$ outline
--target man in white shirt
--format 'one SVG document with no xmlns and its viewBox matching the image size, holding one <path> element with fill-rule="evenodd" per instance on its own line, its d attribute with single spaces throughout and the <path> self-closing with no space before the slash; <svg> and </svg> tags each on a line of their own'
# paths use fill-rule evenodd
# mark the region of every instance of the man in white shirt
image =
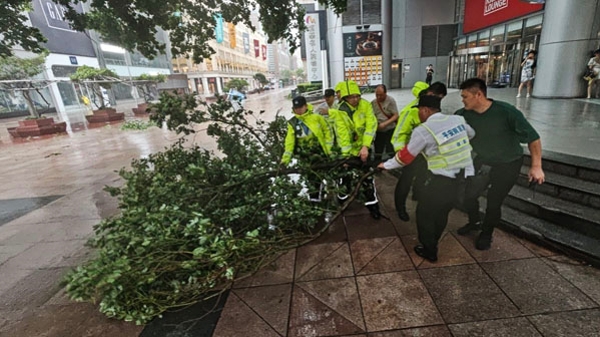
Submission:
<svg viewBox="0 0 600 337">
<path fill-rule="evenodd" d="M 459 178 L 474 175 L 474 170 L 469 139 L 474 138 L 475 132 L 466 122 L 462 116 L 452 115 L 445 115 L 440 112 L 440 98 L 435 96 L 422 96 L 417 106 L 419 110 L 419 119 L 423 123 L 413 130 L 409 143 L 392 158 L 377 167 L 388 170 L 398 168 L 410 164 L 419 153 L 423 152 L 428 164 L 427 179 L 419 197 L 416 214 L 418 236 L 420 244 L 413 248 L 416 254 L 432 262 L 437 262 L 438 242 L 447 224 L 448 215 L 452 208 L 458 192 Z"/>
</svg>

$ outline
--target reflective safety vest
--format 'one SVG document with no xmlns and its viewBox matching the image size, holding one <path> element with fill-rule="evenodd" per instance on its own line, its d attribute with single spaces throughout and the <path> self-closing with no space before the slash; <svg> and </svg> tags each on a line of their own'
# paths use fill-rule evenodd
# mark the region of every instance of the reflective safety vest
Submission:
<svg viewBox="0 0 600 337">
<path fill-rule="evenodd" d="M 371 103 L 361 98 L 356 107 L 353 107 L 345 101 L 341 101 L 337 109 L 346 113 L 352 123 L 353 134 L 350 140 L 352 148 L 349 154 L 358 155 L 363 146 L 369 148 L 373 141 L 377 130 L 378 122 L 373 112 Z M 342 98 L 351 95 L 362 95 L 359 86 L 353 81 L 347 80 L 336 84 L 336 90 L 339 90 Z"/>
<path fill-rule="evenodd" d="M 423 153 L 428 163 L 428 169 L 446 169 L 450 170 L 455 169 L 463 169 L 473 164 L 471 154 L 472 147 L 471 147 L 465 126 L 466 122 L 462 116 L 445 116 L 442 118 L 428 119 L 425 123 L 421 124 L 433 137 L 437 144 L 437 150 L 432 153 Z"/>
<path fill-rule="evenodd" d="M 296 151 L 297 147 L 306 147 L 311 148 L 316 146 L 320 147 L 324 154 L 330 155 L 333 143 L 333 139 L 330 127 L 325 119 L 319 114 L 314 114 L 312 105 L 308 104 L 308 109 L 303 115 L 295 115 L 287 122 L 287 134 L 285 140 L 285 150 L 281 160 L 281 163 L 288 164 Z"/>
</svg>

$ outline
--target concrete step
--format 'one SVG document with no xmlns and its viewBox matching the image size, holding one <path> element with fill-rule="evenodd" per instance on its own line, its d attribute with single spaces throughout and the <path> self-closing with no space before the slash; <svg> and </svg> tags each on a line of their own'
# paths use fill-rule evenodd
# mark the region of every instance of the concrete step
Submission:
<svg viewBox="0 0 600 337">
<path fill-rule="evenodd" d="M 535 242 L 537 242 L 554 249 L 570 255 L 575 255 L 597 266 L 600 265 L 600 239 L 589 236 L 553 223 L 521 212 L 504 205 L 502 208 L 502 222 L 501 227 Z M 484 207 L 486 203 L 481 203 Z"/>
<path fill-rule="evenodd" d="M 542 166 L 546 174 L 547 173 L 556 173 L 564 176 L 586 181 L 600 184 L 600 161 L 594 159 L 575 156 L 549 151 L 543 151 L 542 158 Z M 529 166 L 531 161 L 527 150 L 525 147 L 525 156 L 524 165 Z"/>
<path fill-rule="evenodd" d="M 564 200 L 595 208 L 600 208 L 600 183 L 596 183 L 558 174 L 553 172 L 545 172 L 546 180 L 544 184 L 536 186 L 536 192 L 548 195 Z M 521 170 L 521 174 L 517 182 L 518 186 L 528 187 L 529 184 L 527 176 L 529 167 L 523 166 Z"/>
<path fill-rule="evenodd" d="M 508 196 L 505 200 L 504 205 L 537 218 L 548 221 L 565 228 L 600 240 L 600 210 L 595 208 L 569 201 L 560 199 L 519 185 L 515 185 Z"/>
</svg>

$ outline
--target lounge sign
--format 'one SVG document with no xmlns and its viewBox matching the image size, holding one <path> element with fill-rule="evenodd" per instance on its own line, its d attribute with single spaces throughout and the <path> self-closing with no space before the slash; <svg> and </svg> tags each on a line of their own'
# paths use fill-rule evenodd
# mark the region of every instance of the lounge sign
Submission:
<svg viewBox="0 0 600 337">
<path fill-rule="evenodd" d="M 508 21 L 542 10 L 544 6 L 543 4 L 526 2 L 514 0 L 465 0 L 465 13 L 463 27 L 463 33 L 467 34 L 471 32 L 475 31 Z"/>
<path fill-rule="evenodd" d="M 484 16 L 498 11 L 504 9 L 508 7 L 508 0 L 485 0 L 484 15 Z"/>
</svg>

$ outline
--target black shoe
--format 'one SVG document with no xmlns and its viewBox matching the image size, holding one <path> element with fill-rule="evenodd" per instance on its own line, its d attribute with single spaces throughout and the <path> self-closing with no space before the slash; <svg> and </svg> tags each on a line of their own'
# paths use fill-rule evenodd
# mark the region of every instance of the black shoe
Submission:
<svg viewBox="0 0 600 337">
<path fill-rule="evenodd" d="M 437 253 L 428 251 L 423 245 L 418 245 L 414 247 L 414 249 L 415 253 L 419 256 L 431 262 L 435 262 L 438 260 L 437 255 Z"/>
<path fill-rule="evenodd" d="M 488 250 L 491 248 L 492 236 L 491 234 L 481 233 L 478 238 L 475 245 L 476 249 L 481 250 Z"/>
<path fill-rule="evenodd" d="M 409 215 L 404 207 L 397 209 L 397 211 L 398 217 L 403 221 L 408 222 L 410 219 Z"/>
<path fill-rule="evenodd" d="M 371 215 L 373 219 L 378 220 L 381 218 L 381 214 L 380 212 L 379 205 L 378 204 L 374 204 L 372 205 L 368 205 L 366 206 L 370 212 Z"/>
<path fill-rule="evenodd" d="M 468 223 L 462 227 L 457 230 L 457 234 L 462 235 L 466 235 L 470 233 L 471 232 L 478 230 L 482 230 L 481 223 L 482 222 L 477 222 L 475 223 Z"/>
</svg>

